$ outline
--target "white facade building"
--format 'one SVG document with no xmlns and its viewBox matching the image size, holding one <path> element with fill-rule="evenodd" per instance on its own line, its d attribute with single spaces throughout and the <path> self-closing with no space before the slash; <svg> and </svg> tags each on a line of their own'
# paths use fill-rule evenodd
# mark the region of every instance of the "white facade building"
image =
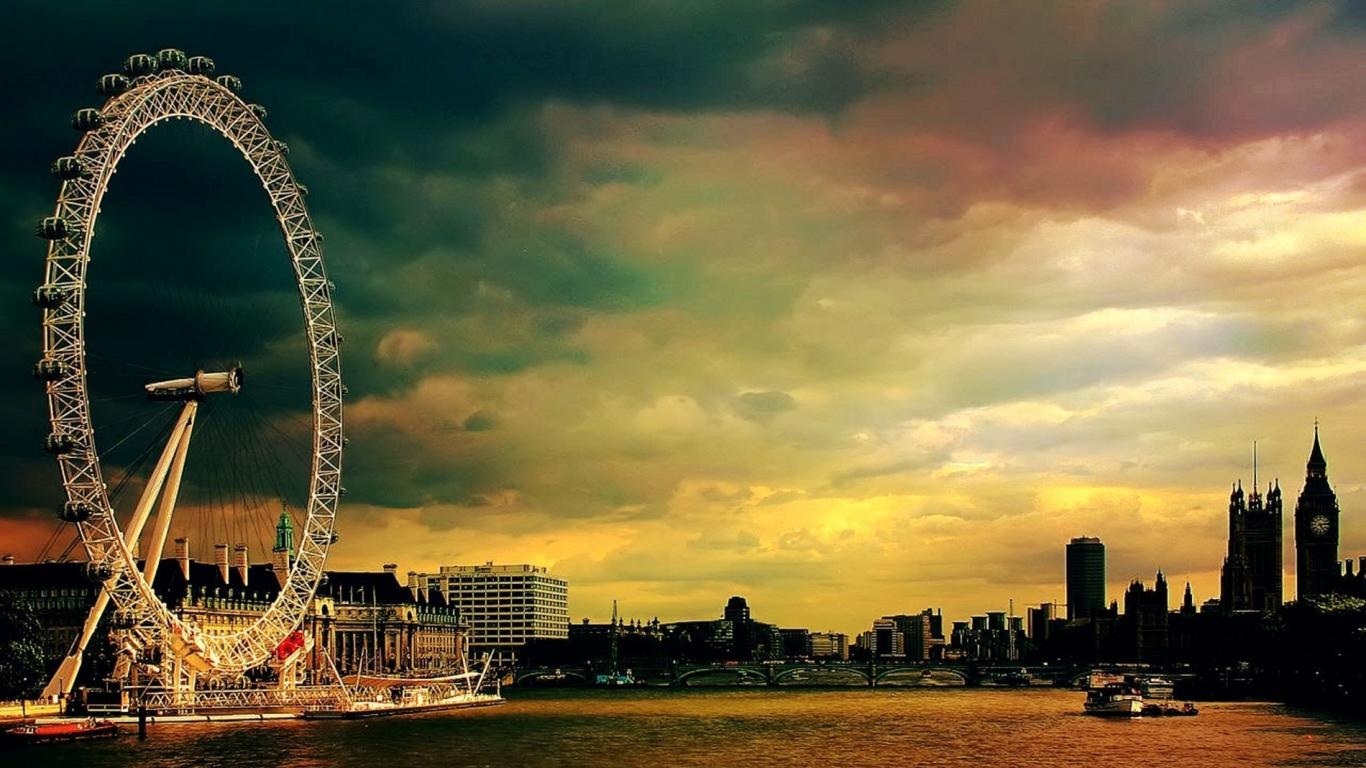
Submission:
<svg viewBox="0 0 1366 768">
<path fill-rule="evenodd" d="M 421 577 L 430 588 L 438 589 L 468 622 L 470 659 L 477 659 L 487 652 L 492 654 L 496 663 L 506 663 L 515 660 L 517 653 L 526 642 L 535 639 L 564 639 L 568 637 L 567 582 L 549 574 L 545 567 L 527 564 L 499 565 L 488 562 L 482 565 L 464 565 L 442 566 L 437 574 L 425 574 Z"/>
</svg>

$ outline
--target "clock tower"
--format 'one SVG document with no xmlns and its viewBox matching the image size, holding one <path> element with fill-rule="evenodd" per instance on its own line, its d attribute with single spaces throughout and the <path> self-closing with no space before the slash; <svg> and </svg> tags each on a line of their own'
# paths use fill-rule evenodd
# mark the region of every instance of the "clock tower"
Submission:
<svg viewBox="0 0 1366 768">
<path fill-rule="evenodd" d="M 1295 511 L 1295 528 L 1297 595 L 1301 598 L 1318 596 L 1330 592 L 1338 574 L 1339 511 L 1336 495 L 1329 485 L 1326 471 L 1327 465 L 1319 442 L 1318 425 L 1316 421 L 1313 447 L 1308 461 L 1305 485 L 1299 496 Z"/>
</svg>

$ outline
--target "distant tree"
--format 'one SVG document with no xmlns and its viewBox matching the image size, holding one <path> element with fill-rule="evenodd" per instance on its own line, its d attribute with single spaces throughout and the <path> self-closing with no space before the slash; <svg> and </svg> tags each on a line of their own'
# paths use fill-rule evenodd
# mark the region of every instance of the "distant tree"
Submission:
<svg viewBox="0 0 1366 768">
<path fill-rule="evenodd" d="M 44 682 L 45 672 L 44 656 L 41 639 L 42 628 L 35 613 L 28 604 L 7 596 L 0 596 L 0 699 L 32 698 L 38 694 Z"/>
<path fill-rule="evenodd" d="M 1350 710 L 1366 715 L 1366 599 L 1336 593 L 1299 600 L 1286 606 L 1274 622 L 1263 645 L 1272 657 L 1266 665 L 1272 671 L 1282 695 L 1291 701 L 1312 706 Z"/>
</svg>

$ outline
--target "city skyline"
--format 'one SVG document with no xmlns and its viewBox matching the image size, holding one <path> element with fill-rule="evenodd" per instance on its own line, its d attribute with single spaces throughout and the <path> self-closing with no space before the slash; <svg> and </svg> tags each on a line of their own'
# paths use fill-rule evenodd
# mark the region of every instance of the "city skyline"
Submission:
<svg viewBox="0 0 1366 768">
<path fill-rule="evenodd" d="M 847 4 L 576 6 L 530 3 L 341 8 L 326 17 L 201 8 L 148 32 L 119 8 L 90 8 L 73 28 L 60 9 L 20 2 L 0 54 L 25 103 L 0 154 L 6 261 L 0 322 L 12 344 L 0 365 L 0 412 L 11 436 L 0 449 L 0 553 L 34 558 L 52 534 L 61 480 L 39 446 L 47 432 L 42 394 L 27 373 L 39 355 L 38 320 L 26 297 L 41 279 L 42 245 L 31 233 L 56 194 L 46 166 L 72 149 L 71 113 L 96 104 L 94 76 L 118 69 L 127 53 L 173 46 L 211 56 L 269 109 L 323 234 L 346 348 L 347 489 L 328 568 L 370 571 L 389 561 L 425 573 L 449 563 L 540 563 L 571 584 L 570 619 L 605 617 L 616 598 L 627 616 L 711 617 L 719 596 L 743 595 L 768 622 L 854 633 L 874 617 L 939 607 L 952 616 L 1065 600 L 1063 543 L 1082 535 L 1106 542 L 1107 602 L 1158 570 L 1202 601 L 1219 594 L 1230 484 L 1249 486 L 1256 439 L 1260 482 L 1299 495 L 1316 417 L 1342 513 L 1340 555 L 1366 554 L 1366 456 L 1353 449 L 1365 435 L 1365 228 L 1366 51 L 1360 10 L 1347 2 L 1305 5 Z M 145 313 L 172 327 L 213 313 L 235 322 L 197 325 L 186 336 L 221 334 L 203 356 L 248 360 L 247 384 L 271 427 L 286 432 L 298 406 L 258 389 L 296 328 L 288 283 L 240 277 L 274 257 L 275 223 L 239 157 L 179 124 L 154 129 L 120 167 L 92 250 L 92 345 L 140 341 Z M 1284 596 L 1296 594 L 1294 529 L 1283 535 Z M 30 29 L 67 29 L 70 47 L 57 57 Z M 177 529 L 203 548 L 238 534 Z M 137 361 L 190 374 L 191 358 Z"/>
</svg>

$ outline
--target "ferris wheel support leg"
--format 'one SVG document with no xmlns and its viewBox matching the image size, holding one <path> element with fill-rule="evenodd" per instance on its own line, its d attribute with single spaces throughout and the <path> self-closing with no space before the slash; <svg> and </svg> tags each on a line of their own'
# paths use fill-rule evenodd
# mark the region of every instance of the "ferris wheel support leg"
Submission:
<svg viewBox="0 0 1366 768">
<path fill-rule="evenodd" d="M 186 403 L 183 417 L 184 429 L 176 448 L 167 484 L 163 494 L 144 567 L 144 579 L 149 586 L 153 582 L 161 557 L 181 483 L 186 455 L 193 430 L 194 418 L 199 403 L 193 400 Z"/>
<path fill-rule="evenodd" d="M 41 693 L 42 698 L 69 696 L 82 664 L 83 654 L 94 634 L 112 596 L 107 588 L 101 589 L 84 622 L 81 633 L 66 656 Z M 150 478 L 125 536 L 125 545 L 131 548 L 135 545 L 144 526 L 152 505 L 166 479 L 167 469 L 177 452 L 176 447 L 182 443 L 197 406 L 192 400 L 186 404 L 159 461 Z"/>
<path fill-rule="evenodd" d="M 130 521 L 125 534 L 125 541 L 128 548 L 133 548 L 138 541 L 148 518 L 151 509 L 165 481 L 169 467 L 185 432 L 197 409 L 197 403 L 190 401 L 184 406 L 163 452 L 151 474 L 140 498 L 133 517 Z"/>
</svg>

